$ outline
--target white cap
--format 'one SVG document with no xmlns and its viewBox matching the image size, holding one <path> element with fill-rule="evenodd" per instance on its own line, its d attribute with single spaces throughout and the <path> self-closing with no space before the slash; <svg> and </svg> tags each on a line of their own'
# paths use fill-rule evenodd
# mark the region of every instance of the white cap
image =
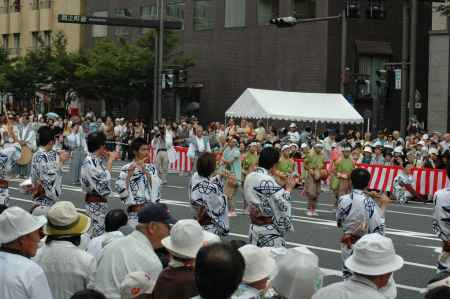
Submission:
<svg viewBox="0 0 450 299">
<path fill-rule="evenodd" d="M 422 137 L 423 140 L 428 140 L 429 139 L 429 135 L 428 134 L 424 134 Z"/>
<path fill-rule="evenodd" d="M 276 292 L 286 298 L 311 298 L 314 293 L 322 286 L 323 280 L 323 274 L 319 267 L 319 259 L 316 255 L 306 248 L 300 248 L 302 247 L 288 249 L 286 255 L 278 261 L 278 271 L 272 282 L 272 286 Z"/>
<path fill-rule="evenodd" d="M 290 145 L 286 144 L 282 146 L 281 151 L 288 150 L 290 150 Z"/>
<path fill-rule="evenodd" d="M 438 155 L 439 153 L 438 149 L 434 148 L 430 148 L 429 153 L 430 155 L 435 154 L 433 155 Z"/>
<path fill-rule="evenodd" d="M 385 143 L 384 148 L 387 149 L 393 150 L 393 146 L 390 144 L 386 144 Z"/>
<path fill-rule="evenodd" d="M 292 128 L 296 128 L 297 127 L 295 123 L 291 123 L 289 127 Z"/>
<path fill-rule="evenodd" d="M 336 148 L 337 147 L 337 143 L 333 142 L 331 145 L 332 148 Z"/>
<path fill-rule="evenodd" d="M 307 148 L 309 147 L 307 143 L 302 143 L 301 146 L 302 149 Z"/>
<path fill-rule="evenodd" d="M 393 152 L 399 154 L 403 154 L 403 148 L 401 146 L 397 146 L 397 148 L 396 146 Z"/>
<path fill-rule="evenodd" d="M 135 298 L 143 294 L 152 294 L 157 278 L 146 272 L 132 272 L 128 273 L 121 285 L 120 288 L 122 299 L 130 299 Z"/>
<path fill-rule="evenodd" d="M 164 238 L 161 242 L 164 247 L 170 252 L 174 255 L 183 258 L 187 258 L 194 259 L 196 256 L 199 250 L 203 245 L 204 240 L 204 236 L 203 229 L 197 221 L 190 219 L 183 219 L 185 220 L 180 220 L 172 227 L 170 236 Z"/>
<path fill-rule="evenodd" d="M 323 143 L 319 141 L 320 142 L 316 142 L 314 145 L 315 148 L 323 148 L 324 147 Z"/>
<path fill-rule="evenodd" d="M 242 255 L 244 259 L 245 263 L 245 269 L 243 277 L 243 282 L 247 283 L 251 283 L 256 282 L 269 277 L 276 268 L 276 264 L 274 259 L 267 253 L 267 251 L 254 245 L 250 244 L 239 248 L 239 251 Z"/>
<path fill-rule="evenodd" d="M 390 273 L 398 270 L 403 267 L 404 261 L 399 255 L 396 255 L 392 240 L 377 233 L 372 233 L 364 236 L 356 242 L 353 248 L 353 255 L 346 260 L 345 265 L 350 271 L 365 275 L 375 276 Z"/>
<path fill-rule="evenodd" d="M 27 235 L 35 231 L 44 226 L 47 222 L 46 216 L 34 216 L 26 211 L 19 207 L 12 207 L 5 210 L 0 216 L 0 244 L 9 243 L 19 238 L 19 237 Z"/>
<path fill-rule="evenodd" d="M 366 146 L 366 148 L 365 146 L 363 151 L 365 152 L 372 153 L 372 148 L 370 146 Z"/>
<path fill-rule="evenodd" d="M 382 145 L 380 141 L 376 141 L 372 146 L 373 147 L 381 147 Z"/>
</svg>

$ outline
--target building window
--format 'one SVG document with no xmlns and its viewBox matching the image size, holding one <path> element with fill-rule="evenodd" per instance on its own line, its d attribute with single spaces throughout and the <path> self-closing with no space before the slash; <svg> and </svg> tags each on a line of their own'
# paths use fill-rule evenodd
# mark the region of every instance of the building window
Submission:
<svg viewBox="0 0 450 299">
<path fill-rule="evenodd" d="M 14 53 L 17 54 L 20 50 L 20 33 L 14 33 L 13 36 L 13 45 Z"/>
<path fill-rule="evenodd" d="M 316 0 L 292 0 L 292 3 L 293 15 L 297 18 L 303 19 L 308 18 L 315 18 L 316 16 Z"/>
<path fill-rule="evenodd" d="M 366 14 L 368 18 L 377 19 L 385 19 L 385 11 L 384 0 L 368 0 L 369 4 Z"/>
<path fill-rule="evenodd" d="M 194 3 L 194 31 L 210 30 L 214 29 L 215 23 L 215 0 L 194 0 L 193 5 Z"/>
<path fill-rule="evenodd" d="M 48 9 L 52 8 L 53 4 L 53 0 L 41 0 L 38 6 L 39 6 L 39 9 Z"/>
<path fill-rule="evenodd" d="M 92 26 L 92 37 L 97 38 L 107 37 L 108 31 L 108 27 L 103 25 L 96 25 Z M 93 16 L 100 17 L 108 17 L 108 11 L 99 11 L 93 13 Z"/>
<path fill-rule="evenodd" d="M 246 14 L 246 0 L 225 0 L 225 27 L 227 28 L 238 27 L 243 27 L 245 26 Z"/>
<path fill-rule="evenodd" d="M 150 5 L 146 6 L 142 6 L 140 9 L 140 15 L 142 19 L 156 19 L 158 16 L 156 5 Z"/>
<path fill-rule="evenodd" d="M 32 48 L 35 49 L 39 47 L 39 32 L 32 32 Z"/>
<path fill-rule="evenodd" d="M 44 46 L 49 47 L 51 46 L 51 31 L 44 31 L 44 36 L 43 40 Z"/>
<path fill-rule="evenodd" d="M 4 49 L 8 49 L 9 47 L 9 35 L 7 34 L 3 34 L 2 37 L 2 46 Z"/>
<path fill-rule="evenodd" d="M 359 18 L 361 13 L 360 12 L 360 5 L 359 0 L 346 0 L 345 7 L 346 13 L 348 18 Z"/>
<path fill-rule="evenodd" d="M 114 16 L 117 17 L 131 17 L 132 15 L 132 11 L 128 9 L 124 8 L 125 9 L 120 9 L 116 8 L 114 11 Z"/>
<path fill-rule="evenodd" d="M 269 24 L 270 20 L 275 17 L 279 17 L 279 1 L 277 0 L 258 0 L 257 5 L 257 14 L 258 24 L 261 25 L 265 25 Z"/>
<path fill-rule="evenodd" d="M 184 26 L 184 15 L 185 1 L 183 0 L 168 0 L 167 4 L 167 8 L 166 12 L 168 17 L 177 21 L 181 21 L 183 24 L 183 28 Z"/>
</svg>

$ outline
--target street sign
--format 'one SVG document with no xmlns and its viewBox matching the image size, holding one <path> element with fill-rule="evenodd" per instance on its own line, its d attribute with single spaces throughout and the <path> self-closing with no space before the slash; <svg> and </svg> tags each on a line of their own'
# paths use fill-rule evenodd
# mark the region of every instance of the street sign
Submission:
<svg viewBox="0 0 450 299">
<path fill-rule="evenodd" d="M 58 14 L 58 22 L 63 23 L 87 24 L 96 25 L 107 25 L 123 27 L 155 28 L 156 29 L 160 27 L 160 21 L 156 19 L 154 20 L 135 18 L 113 17 L 102 17 L 92 16 L 74 15 Z M 182 29 L 182 22 L 176 21 L 164 21 L 164 28 L 174 30 L 178 29 Z"/>
<path fill-rule="evenodd" d="M 400 69 L 396 69 L 394 70 L 395 76 L 395 89 L 397 90 L 401 90 L 402 72 L 402 70 Z"/>
</svg>

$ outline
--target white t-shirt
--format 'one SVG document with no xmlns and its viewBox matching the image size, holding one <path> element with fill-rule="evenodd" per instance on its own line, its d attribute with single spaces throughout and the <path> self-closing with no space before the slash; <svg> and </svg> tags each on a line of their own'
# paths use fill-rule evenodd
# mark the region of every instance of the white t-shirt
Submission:
<svg viewBox="0 0 450 299">
<path fill-rule="evenodd" d="M 20 255 L 4 252 L 0 252 L 0 298 L 29 299 L 53 299 L 46 276 L 42 268 L 38 264 L 31 260 Z"/>
</svg>

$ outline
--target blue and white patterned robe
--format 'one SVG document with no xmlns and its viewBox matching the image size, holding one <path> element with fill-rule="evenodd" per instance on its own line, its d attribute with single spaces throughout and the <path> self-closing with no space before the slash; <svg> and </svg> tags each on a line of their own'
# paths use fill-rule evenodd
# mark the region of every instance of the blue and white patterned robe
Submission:
<svg viewBox="0 0 450 299">
<path fill-rule="evenodd" d="M 195 214 L 196 216 L 199 209 L 204 208 L 212 223 L 203 226 L 204 229 L 221 237 L 228 235 L 229 231 L 228 205 L 226 197 L 223 192 L 224 188 L 222 179 L 218 176 L 211 178 L 206 178 L 201 176 L 196 172 L 192 177 L 189 184 L 189 200 Z"/>
<path fill-rule="evenodd" d="M 160 202 L 161 196 L 160 190 L 161 188 L 161 182 L 156 167 L 152 164 L 144 164 L 144 171 L 150 175 L 150 181 L 142 169 L 135 169 L 129 181 L 128 186 L 126 181 L 128 174 L 128 169 L 133 166 L 135 162 L 134 162 L 126 164 L 122 167 L 118 178 L 115 183 L 115 188 L 118 193 L 120 198 L 127 207 L 135 205 Z M 135 226 L 137 223 L 137 213 L 133 212 L 129 212 L 128 215 L 130 225 Z"/>
<path fill-rule="evenodd" d="M 45 195 L 35 199 L 35 204 L 47 206 L 53 205 L 60 197 L 62 193 L 62 171 L 59 165 L 59 155 L 54 149 L 47 152 L 44 148 L 40 147 L 36 153 L 34 153 L 31 164 L 31 170 L 30 175 L 33 186 L 40 184 L 45 191 Z"/>
<path fill-rule="evenodd" d="M 445 242 L 450 240 L 450 188 L 445 188 L 447 189 L 442 189 L 436 192 L 433 198 L 434 204 L 434 209 L 432 227 L 433 225 L 433 231 L 441 240 Z M 445 252 L 443 251 L 439 257 L 437 267 L 439 271 L 450 271 L 450 252 Z"/>
<path fill-rule="evenodd" d="M 110 197 L 112 192 L 110 184 L 111 179 L 111 175 L 105 166 L 105 160 L 96 156 L 95 154 L 89 153 L 85 159 L 81 168 L 81 182 L 82 190 L 87 193 L 96 193 L 102 197 L 106 198 Z M 105 229 L 104 222 L 105 217 L 108 210 L 108 205 L 105 201 L 101 203 L 86 203 L 86 208 L 88 216 L 92 219 L 92 224 L 89 232 L 92 238 L 96 237 L 104 233 Z"/>
<path fill-rule="evenodd" d="M 338 227 L 342 228 L 344 234 L 351 234 L 360 237 L 366 234 L 377 233 L 384 235 L 385 229 L 385 224 L 384 211 L 381 209 L 376 201 L 361 190 L 354 189 L 351 193 L 340 197 L 338 203 L 336 213 L 336 219 Z M 341 243 L 341 254 L 343 262 L 352 255 L 353 251 L 354 250 Z M 352 274 L 344 266 L 343 269 L 344 276 L 347 277 Z"/>
<path fill-rule="evenodd" d="M 17 143 L 12 144 L 6 143 L 0 151 L 0 179 L 6 180 L 8 174 L 14 166 L 16 161 L 21 157 L 21 146 Z M 9 199 L 9 190 L 6 188 L 0 188 L 0 204 L 8 205 Z"/>
<path fill-rule="evenodd" d="M 250 209 L 255 209 L 261 217 L 272 217 L 273 224 L 261 225 L 250 224 L 249 239 L 250 243 L 262 247 L 286 247 L 286 242 L 284 237 L 287 232 L 294 230 L 292 222 L 291 209 L 291 194 L 279 185 L 272 176 L 270 176 L 267 170 L 262 168 L 258 168 L 246 177 L 244 185 L 244 195 L 245 199 L 248 204 Z"/>
</svg>

